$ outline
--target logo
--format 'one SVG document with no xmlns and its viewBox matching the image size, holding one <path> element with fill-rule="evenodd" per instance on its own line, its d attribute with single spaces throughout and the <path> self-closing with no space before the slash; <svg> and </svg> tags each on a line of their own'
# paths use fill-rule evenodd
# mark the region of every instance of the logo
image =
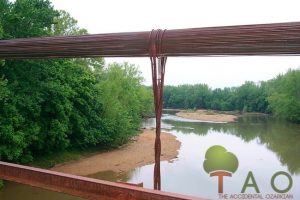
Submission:
<svg viewBox="0 0 300 200">
<path fill-rule="evenodd" d="M 205 158 L 203 165 L 204 170 L 211 176 L 209 177 L 217 176 L 218 178 L 218 193 L 223 193 L 223 177 L 226 176 L 231 177 L 232 175 L 238 168 L 239 163 L 237 157 L 232 153 L 227 151 L 224 147 L 217 145 L 211 147 L 206 151 Z"/>
<path fill-rule="evenodd" d="M 243 183 L 241 183 L 241 189 L 240 193 L 232 194 L 223 194 L 223 182 L 224 177 L 231 177 L 237 171 L 239 164 L 238 159 L 236 155 L 228 151 L 222 146 L 218 145 L 214 145 L 207 150 L 205 154 L 205 159 L 203 165 L 204 170 L 208 173 L 210 177 L 218 177 L 218 187 L 219 199 L 293 199 L 293 195 L 288 193 L 291 189 L 293 185 L 293 180 L 290 174 L 286 172 L 282 171 L 275 172 L 270 179 L 270 186 L 275 193 L 262 195 L 262 194 L 259 188 L 259 183 L 257 183 L 254 175 L 252 171 L 249 171 Z M 287 180 L 287 184 L 284 186 L 280 186 L 276 185 L 276 179 L 281 176 Z M 248 189 L 257 192 L 255 193 L 245 193 Z"/>
</svg>

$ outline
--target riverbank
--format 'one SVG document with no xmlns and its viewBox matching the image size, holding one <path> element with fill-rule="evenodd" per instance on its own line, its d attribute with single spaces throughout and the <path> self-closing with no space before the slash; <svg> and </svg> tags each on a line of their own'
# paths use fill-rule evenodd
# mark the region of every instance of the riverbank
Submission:
<svg viewBox="0 0 300 200">
<path fill-rule="evenodd" d="M 237 115 L 220 113 L 216 111 L 199 109 L 200 110 L 181 110 L 175 114 L 177 115 L 177 116 L 189 119 L 205 121 L 214 122 L 224 122 L 222 123 L 234 122 L 238 117 Z"/>
<path fill-rule="evenodd" d="M 107 152 L 100 153 L 92 156 L 69 162 L 57 165 L 50 170 L 84 176 L 92 174 L 103 171 L 113 171 L 117 172 L 128 171 L 141 166 L 149 164 L 154 163 L 154 149 L 155 131 L 146 129 L 130 143 L 118 149 Z M 161 135 L 162 151 L 161 160 L 171 160 L 177 157 L 178 153 L 181 143 L 177 140 L 175 136 L 169 133 L 162 133 Z"/>
</svg>

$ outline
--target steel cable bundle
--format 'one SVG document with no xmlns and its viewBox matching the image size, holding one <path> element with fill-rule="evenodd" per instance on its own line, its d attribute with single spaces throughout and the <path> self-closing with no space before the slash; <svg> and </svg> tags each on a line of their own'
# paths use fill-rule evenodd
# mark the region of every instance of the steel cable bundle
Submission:
<svg viewBox="0 0 300 200">
<path fill-rule="evenodd" d="M 163 37 L 161 54 L 165 56 L 219 56 L 242 55 L 300 55 L 300 22 L 292 22 L 290 23 L 285 23 L 235 26 L 204 28 L 169 30 L 165 32 Z M 0 58 L 48 58 L 71 57 L 93 57 L 97 56 L 108 57 L 134 57 L 149 56 L 149 36 L 151 32 L 129 32 L 127 33 L 97 34 L 78 36 L 69 36 L 19 39 L 5 40 L 0 40 Z"/>
</svg>

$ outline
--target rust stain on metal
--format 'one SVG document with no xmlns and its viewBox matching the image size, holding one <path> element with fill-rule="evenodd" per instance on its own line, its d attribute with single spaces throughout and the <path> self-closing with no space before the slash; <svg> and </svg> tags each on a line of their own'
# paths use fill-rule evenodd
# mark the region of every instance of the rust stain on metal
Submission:
<svg viewBox="0 0 300 200">
<path fill-rule="evenodd" d="M 152 200 L 156 199 L 161 200 L 200 200 L 200 198 L 171 193 L 156 191 L 135 186 L 105 181 L 84 177 L 77 176 L 35 168 L 3 162 L 0 161 L 0 179 L 2 179 L 16 182 L 50 190 L 64 193 L 92 200 L 104 199 L 111 200 L 109 199 L 128 200 Z"/>
<path fill-rule="evenodd" d="M 282 23 L 255 25 L 229 26 L 222 27 L 200 28 L 171 30 L 165 31 L 161 54 L 164 56 L 220 56 L 243 55 L 300 55 L 300 22 L 291 22 L 289 23 Z M 51 58 L 74 57 L 93 57 L 97 56 L 110 57 L 149 57 L 148 46 L 149 32 L 129 32 L 125 33 L 100 34 L 77 36 L 68 36 L 4 40 L 0 40 L 0 58 Z"/>
</svg>

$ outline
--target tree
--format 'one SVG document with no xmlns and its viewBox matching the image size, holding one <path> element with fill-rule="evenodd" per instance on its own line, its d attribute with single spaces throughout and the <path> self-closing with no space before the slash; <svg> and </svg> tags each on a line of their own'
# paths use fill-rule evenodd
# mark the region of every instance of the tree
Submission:
<svg viewBox="0 0 300 200">
<path fill-rule="evenodd" d="M 294 122 L 300 123 L 300 70 L 289 70 L 286 74 L 277 76 L 278 77 L 270 81 L 269 81 L 268 85 L 269 89 L 269 95 L 267 99 L 269 103 L 269 108 L 275 116 Z"/>
<path fill-rule="evenodd" d="M 38 135 L 41 133 L 43 120 L 37 120 L 41 112 L 42 91 L 43 79 L 49 80 L 48 75 L 54 72 L 52 68 L 46 71 L 45 67 L 56 62 L 53 61 L 31 61 L 27 60 L 21 61 L 6 60 L 0 70 L 0 75 L 6 82 L 6 87 L 5 98 L 2 97 L 0 113 L 0 134 L 1 139 L 0 150 L 0 155 L 1 159 L 13 161 L 27 161 L 32 159 L 31 146 L 39 141 Z M 3 37 L 7 39 L 12 38 L 50 35 L 49 31 L 53 23 L 53 18 L 59 13 L 54 10 L 49 1 L 42 1 L 36 0 L 32 1 L 26 0 L 18 0 L 13 3 L 8 3 L 5 0 L 5 6 L 2 7 L 2 23 Z M 57 140 L 53 139 L 47 142 L 50 143 Z"/>
<path fill-rule="evenodd" d="M 50 35 L 51 31 L 50 32 L 51 28 L 54 24 L 54 18 L 59 16 L 59 12 L 55 10 L 51 4 L 49 0 L 16 0 L 15 2 L 5 7 L 4 17 L 2 23 L 4 31 L 4 38 L 19 38 L 30 37 L 43 36 Z"/>
<path fill-rule="evenodd" d="M 211 89 L 205 84 L 186 85 L 172 86 L 165 86 L 164 99 L 164 107 L 169 108 L 199 109 L 211 109 L 225 111 L 233 111 L 235 110 L 247 112 L 267 112 L 267 103 L 266 99 L 267 95 L 265 83 L 257 84 L 250 82 L 245 82 L 242 86 L 238 87 L 230 87 Z"/>
<path fill-rule="evenodd" d="M 250 81 L 246 81 L 244 84 L 236 89 L 237 94 L 236 101 L 236 105 L 238 110 L 246 112 L 255 112 L 259 111 L 264 112 L 265 107 L 264 107 L 266 95 L 263 90 L 261 86 Z"/>
<path fill-rule="evenodd" d="M 148 114 L 151 110 L 152 100 L 149 91 L 141 85 L 142 78 L 136 68 L 128 64 L 115 64 L 104 69 L 104 62 L 103 58 L 85 59 L 6 60 L 1 62 L 0 73 L 0 159 L 2 160 L 25 163 L 32 160 L 35 156 L 65 150 L 71 148 L 84 148 L 97 145 L 99 148 L 114 147 L 126 142 L 131 136 L 137 132 L 142 117 Z M 8 3 L 0 7 L 3 18 L 0 18 L 4 38 L 12 38 L 55 35 L 74 35 L 86 33 L 84 29 L 78 27 L 75 20 L 67 12 L 55 10 L 48 0 L 17 0 L 13 3 Z"/>
<path fill-rule="evenodd" d="M 9 4 L 8 0 L 1 0 L 0 3 L 0 39 L 4 38 L 5 36 L 4 37 L 4 32 L 3 25 L 5 22 L 6 17 L 10 9 L 10 2 Z"/>
<path fill-rule="evenodd" d="M 126 142 L 130 136 L 136 132 L 140 126 L 141 118 L 148 115 L 152 110 L 153 107 L 151 91 L 142 86 L 141 84 L 143 80 L 140 73 L 135 66 L 127 63 L 120 64 L 114 63 L 109 65 L 106 69 L 104 69 L 100 77 L 101 80 L 98 84 L 98 89 L 104 93 L 99 100 L 102 104 L 105 123 L 109 128 L 107 131 L 112 138 L 116 143 L 116 145 Z"/>
<path fill-rule="evenodd" d="M 70 16 L 70 14 L 63 10 L 59 10 L 61 11 L 58 11 L 59 15 L 55 16 L 53 21 L 54 21 L 53 25 L 52 26 L 52 34 L 55 35 L 81 35 L 86 34 L 88 33 L 86 29 L 85 29 L 78 27 L 77 22 L 77 20 Z"/>
</svg>

